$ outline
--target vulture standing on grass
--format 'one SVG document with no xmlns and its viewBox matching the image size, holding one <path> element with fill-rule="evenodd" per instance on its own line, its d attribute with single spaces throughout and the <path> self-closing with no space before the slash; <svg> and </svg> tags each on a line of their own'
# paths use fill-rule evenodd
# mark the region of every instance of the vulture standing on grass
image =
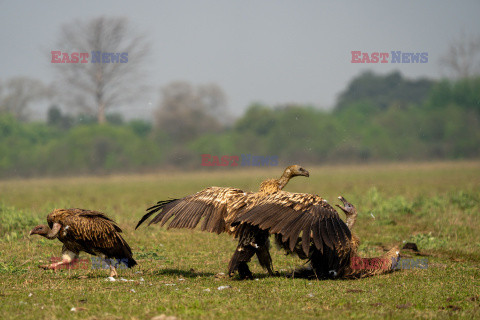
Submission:
<svg viewBox="0 0 480 320">
<path fill-rule="evenodd" d="M 339 206 L 347 216 L 347 223 L 343 222 L 335 209 L 319 196 L 308 194 L 280 192 L 264 197 L 253 206 L 242 208 L 232 225 L 240 229 L 242 225 L 255 226 L 276 236 L 276 242 L 289 253 L 297 254 L 301 259 L 309 259 L 311 266 L 311 275 L 317 278 L 357 278 L 386 272 L 391 270 L 398 257 L 398 249 L 394 248 L 381 258 L 371 258 L 385 261 L 385 265 L 380 268 L 367 269 L 363 268 L 352 268 L 352 259 L 357 259 L 357 251 L 360 240 L 351 231 L 355 223 L 357 215 L 355 207 L 346 201 L 343 197 L 339 197 L 345 206 Z"/>
<path fill-rule="evenodd" d="M 75 262 L 81 251 L 103 258 L 109 264 L 111 277 L 118 275 L 116 269 L 118 263 L 110 260 L 115 259 L 130 268 L 137 264 L 133 258 L 131 249 L 127 243 L 120 234 L 123 231 L 117 226 L 115 222 L 100 212 L 75 208 L 76 209 L 56 209 L 47 216 L 48 225 L 39 225 L 30 231 L 30 235 L 38 234 L 48 239 L 53 239 L 57 238 L 63 243 L 62 254 L 62 261 L 41 267 L 55 270 L 62 265 L 69 265 Z"/>
<path fill-rule="evenodd" d="M 253 206 L 264 197 L 278 192 L 284 188 L 291 178 L 298 176 L 310 177 L 308 171 L 297 165 L 293 165 L 286 168 L 280 179 L 270 179 L 262 182 L 259 192 L 255 193 L 247 192 L 236 188 L 224 187 L 209 187 L 195 194 L 183 198 L 160 201 L 155 205 L 147 209 L 147 213 L 141 218 L 136 227 L 137 228 L 147 219 L 154 214 L 159 212 L 148 224 L 159 223 L 162 227 L 173 217 L 167 228 L 195 228 L 202 218 L 201 230 L 219 234 L 225 232 L 232 234 L 240 239 L 236 250 L 230 261 L 228 273 L 231 277 L 238 269 L 240 279 L 253 278 L 247 264 L 253 255 L 257 255 L 260 265 L 266 269 L 273 276 L 272 260 L 269 251 L 269 232 L 254 226 L 242 225 L 237 228 L 231 226 L 237 215 L 243 207 Z"/>
</svg>

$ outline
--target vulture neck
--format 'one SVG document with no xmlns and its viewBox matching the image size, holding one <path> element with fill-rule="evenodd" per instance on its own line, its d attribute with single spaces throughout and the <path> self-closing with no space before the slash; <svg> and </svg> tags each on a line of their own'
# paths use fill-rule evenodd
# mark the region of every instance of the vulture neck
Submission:
<svg viewBox="0 0 480 320">
<path fill-rule="evenodd" d="M 45 234 L 43 236 L 48 239 L 53 239 L 57 237 L 59 230 L 60 232 L 61 226 L 61 225 L 57 223 L 54 223 L 53 227 L 50 229 L 47 225 L 48 232 Z"/>
<path fill-rule="evenodd" d="M 290 171 L 285 171 L 281 177 L 277 180 L 279 189 L 282 190 L 287 184 L 291 178 L 291 174 Z"/>
<path fill-rule="evenodd" d="M 357 218 L 357 213 L 355 210 L 354 214 L 348 215 L 346 221 L 347 227 L 351 230 L 352 230 L 356 222 Z"/>
</svg>

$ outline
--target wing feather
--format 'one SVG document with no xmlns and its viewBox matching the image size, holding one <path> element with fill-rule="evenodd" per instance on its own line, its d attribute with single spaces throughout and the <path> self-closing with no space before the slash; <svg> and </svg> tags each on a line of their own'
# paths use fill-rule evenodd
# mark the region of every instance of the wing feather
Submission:
<svg viewBox="0 0 480 320">
<path fill-rule="evenodd" d="M 195 194 L 179 199 L 160 201 L 155 205 L 147 209 L 147 213 L 141 218 L 136 227 L 137 228 L 146 220 L 155 213 L 158 213 L 148 224 L 159 223 L 163 226 L 169 221 L 168 228 L 187 228 L 194 229 L 203 218 L 201 229 L 205 231 L 220 233 L 227 230 L 226 221 L 229 214 L 235 216 L 235 211 L 242 207 L 242 202 L 248 194 L 239 189 L 235 188 L 209 187 Z"/>
<path fill-rule="evenodd" d="M 322 252 L 327 247 L 334 250 L 346 245 L 346 242 L 351 239 L 351 235 L 345 223 L 339 217 L 337 211 L 320 197 L 308 194 L 280 192 L 263 197 L 252 207 L 243 208 L 239 213 L 234 223 L 248 223 L 259 227 L 260 229 L 267 230 L 272 234 L 281 235 L 281 241 L 287 244 L 290 251 L 293 251 L 301 239 L 302 242 L 302 249 L 307 256 L 312 241 L 316 248 Z"/>
<path fill-rule="evenodd" d="M 331 240 L 330 239 L 330 235 L 329 233 L 326 219 L 323 219 L 320 224 L 321 238 L 322 236 L 323 243 L 327 245 L 330 249 L 334 250 L 334 246 Z"/>
<path fill-rule="evenodd" d="M 304 253 L 308 256 L 310 246 L 310 242 L 312 231 L 311 233 L 312 228 L 312 224 L 311 222 L 309 223 L 305 223 L 303 227 L 302 234 L 302 249 Z"/>
<path fill-rule="evenodd" d="M 290 245 L 290 251 L 292 251 L 293 252 L 299 237 L 301 231 L 305 225 L 311 224 L 311 216 L 305 215 L 301 215 L 298 222 L 292 225 L 292 227 L 288 230 Z"/>
<path fill-rule="evenodd" d="M 334 228 L 338 235 L 340 247 L 346 247 L 348 246 L 347 242 L 351 237 L 351 235 L 350 231 L 345 223 L 339 219 L 333 219 L 334 227 Z"/>
<path fill-rule="evenodd" d="M 315 246 L 323 255 L 323 242 L 320 235 L 320 222 L 318 219 L 314 224 L 312 230 L 313 238 Z"/>
</svg>

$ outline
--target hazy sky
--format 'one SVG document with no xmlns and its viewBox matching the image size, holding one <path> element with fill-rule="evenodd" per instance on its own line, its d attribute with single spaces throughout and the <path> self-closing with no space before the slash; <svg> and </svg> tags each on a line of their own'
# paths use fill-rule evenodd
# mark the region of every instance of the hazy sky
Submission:
<svg viewBox="0 0 480 320">
<path fill-rule="evenodd" d="M 138 31 L 145 32 L 152 46 L 152 59 L 149 63 L 149 82 L 156 90 L 147 95 L 140 105 L 130 106 L 127 111 L 148 118 L 149 100 L 154 107 L 159 99 L 158 88 L 172 81 L 183 80 L 195 84 L 216 83 L 222 87 L 228 98 L 229 106 L 237 115 L 252 102 L 260 102 L 272 105 L 290 103 L 307 103 L 324 109 L 333 105 L 338 94 L 354 76 L 367 69 L 382 73 L 398 70 L 410 78 L 425 76 L 437 78 L 442 75 L 438 62 L 440 55 L 444 54 L 450 41 L 459 36 L 462 31 L 471 34 L 480 34 L 480 1 L 267 1 L 263 0 L 251 1 L 117 1 L 0 1 L 0 81 L 15 76 L 28 76 L 50 83 L 55 75 L 47 54 L 54 48 L 62 25 L 79 19 L 83 20 L 101 16 L 126 16 Z M 351 64 L 351 53 L 354 49 L 366 52 L 400 50 L 404 52 L 428 52 L 428 64 Z"/>
</svg>

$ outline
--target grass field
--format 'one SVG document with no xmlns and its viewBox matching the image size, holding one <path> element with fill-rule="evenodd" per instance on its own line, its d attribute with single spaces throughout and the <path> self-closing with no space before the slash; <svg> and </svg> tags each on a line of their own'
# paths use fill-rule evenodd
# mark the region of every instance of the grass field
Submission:
<svg viewBox="0 0 480 320">
<path fill-rule="evenodd" d="M 310 178 L 297 177 L 286 187 L 287 191 L 319 194 L 332 203 L 337 203 L 336 196 L 343 195 L 359 209 L 356 231 L 361 240 L 360 255 L 372 257 L 381 254 L 384 249 L 407 242 L 415 242 L 428 260 L 428 269 L 402 270 L 386 275 L 358 280 L 334 280 L 316 281 L 286 278 L 287 271 L 301 265 L 303 261 L 272 248 L 274 266 L 283 276 L 267 278 L 255 259 L 249 264 L 257 279 L 250 281 L 241 281 L 217 276 L 224 271 L 236 245 L 231 237 L 188 230 L 166 230 L 155 225 L 134 231 L 134 226 L 148 206 L 159 200 L 191 194 L 207 186 L 232 186 L 255 191 L 264 178 L 279 176 L 283 168 L 252 169 L 194 172 L 167 172 L 145 175 L 0 181 L 0 319 L 148 319 L 163 314 L 183 319 L 295 319 L 352 317 L 361 319 L 380 318 L 480 318 L 480 162 L 454 162 L 449 163 L 352 166 L 331 166 L 309 168 Z M 77 269 L 54 272 L 38 269 L 38 265 L 60 255 L 62 243 L 37 237 L 28 237 L 29 230 L 37 224 L 46 222 L 46 216 L 53 208 L 78 207 L 103 211 L 116 220 L 122 228 L 139 264 L 132 270 L 120 270 L 120 276 L 131 281 L 107 282 L 107 270 Z M 401 252 L 406 257 L 414 257 L 408 252 Z M 85 253 L 80 258 L 90 258 Z"/>
</svg>

